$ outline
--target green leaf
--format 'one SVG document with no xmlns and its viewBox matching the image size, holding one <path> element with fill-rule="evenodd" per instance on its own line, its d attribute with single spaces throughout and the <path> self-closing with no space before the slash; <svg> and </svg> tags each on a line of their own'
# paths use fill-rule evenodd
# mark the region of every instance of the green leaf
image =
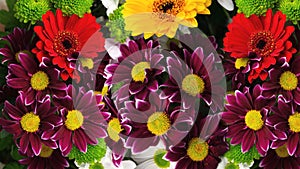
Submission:
<svg viewBox="0 0 300 169">
<path fill-rule="evenodd" d="M 13 143 L 12 139 L 12 135 L 7 135 L 6 137 L 2 138 L 0 138 L 0 151 L 2 151 L 10 148 Z"/>
<path fill-rule="evenodd" d="M 17 0 L 6 0 L 6 1 L 9 11 L 4 10 L 0 10 L 0 23 L 4 25 L 5 25 L 6 30 L 7 29 L 11 29 L 11 30 L 15 27 L 25 27 L 25 25 L 24 23 L 20 23 L 14 16 L 15 13 L 13 7 L 14 9 L 14 4 L 15 4 Z"/>
<path fill-rule="evenodd" d="M 16 162 L 11 162 L 13 163 L 8 163 L 10 164 L 5 165 L 3 169 L 23 169 L 26 167 L 19 164 Z"/>
<path fill-rule="evenodd" d="M 25 158 L 25 157 L 20 155 L 18 152 L 18 149 L 14 144 L 11 149 L 11 150 L 10 154 L 13 159 L 18 161 L 19 160 Z"/>
</svg>

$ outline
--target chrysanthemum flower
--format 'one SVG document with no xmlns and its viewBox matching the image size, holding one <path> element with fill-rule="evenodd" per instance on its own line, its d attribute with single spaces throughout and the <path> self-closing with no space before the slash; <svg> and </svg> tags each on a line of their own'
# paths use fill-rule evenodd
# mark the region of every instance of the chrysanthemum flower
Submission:
<svg viewBox="0 0 300 169">
<path fill-rule="evenodd" d="M 60 81 L 59 80 L 59 71 L 53 67 L 49 67 L 46 65 L 38 65 L 35 59 L 30 55 L 23 53 L 19 53 L 18 58 L 20 64 L 11 64 L 8 66 L 9 70 L 9 73 L 7 77 L 7 82 L 8 86 L 15 89 L 19 89 L 19 91 L 24 100 L 26 105 L 32 104 L 35 100 L 42 101 L 47 94 L 55 95 L 58 97 L 62 97 L 66 95 L 66 84 Z M 43 62 L 47 64 L 47 58 L 45 58 Z"/>
<path fill-rule="evenodd" d="M 18 55 L 21 53 L 29 54 L 32 52 L 29 52 L 33 49 L 36 42 L 36 38 L 33 39 L 33 31 L 28 31 L 25 29 L 18 28 L 14 28 L 13 32 L 10 34 L 1 38 L 3 40 L 7 41 L 9 45 L 5 45 L 5 47 L 4 48 L 0 48 L 0 54 L 4 56 L 2 62 L 3 63 L 7 62 L 10 63 L 18 63 Z"/>
<path fill-rule="evenodd" d="M 140 99 L 143 100 L 147 97 L 149 93 L 158 89 L 158 84 L 157 77 L 163 72 L 164 68 L 160 64 L 164 56 L 159 53 L 158 42 L 151 40 L 147 42 L 143 38 L 136 40 L 137 41 L 132 40 L 128 42 L 128 45 L 122 44 L 120 48 L 122 56 L 118 58 L 118 62 L 107 65 L 105 71 L 108 79 L 106 83 L 109 85 L 118 83 L 123 82 L 124 84 L 120 90 L 116 94 L 118 99 L 124 99 L 130 95 L 134 95 L 136 99 Z"/>
<path fill-rule="evenodd" d="M 250 60 L 246 63 L 250 65 L 250 72 L 248 76 L 248 80 L 251 84 L 253 80 L 259 78 L 264 81 L 268 76 L 267 72 L 270 67 L 276 63 L 279 58 L 284 57 L 289 62 L 296 50 L 292 47 L 292 43 L 288 40 L 291 35 L 294 31 L 294 26 L 285 26 L 286 21 L 285 16 L 279 11 L 272 15 L 272 10 L 268 10 L 265 16 L 260 17 L 253 15 L 248 18 L 246 18 L 244 14 L 237 14 L 233 19 L 232 23 L 228 25 L 229 32 L 226 33 L 226 37 L 224 39 L 224 51 L 231 53 L 231 57 L 239 59 L 246 58 Z"/>
<path fill-rule="evenodd" d="M 287 20 L 292 21 L 296 26 L 299 20 L 300 22 L 300 1 L 298 0 L 280 0 L 279 2 L 279 6 L 278 10 L 282 11 L 286 16 L 287 18 Z"/>
<path fill-rule="evenodd" d="M 300 169 L 300 157 L 290 156 L 287 150 L 287 149 L 286 145 L 282 145 L 284 146 L 279 147 L 274 150 L 269 150 L 266 156 L 262 158 L 261 163 L 260 161 L 259 167 L 261 167 L 265 169 Z"/>
<path fill-rule="evenodd" d="M 177 30 L 179 25 L 184 25 L 190 27 L 197 27 L 198 23 L 195 17 L 198 14 L 210 14 L 210 11 L 206 8 L 211 5 L 211 0 L 150 0 L 146 1 L 132 0 L 127 0 L 124 5 L 123 15 L 125 20 L 125 29 L 132 31 L 132 35 L 135 36 L 139 35 L 143 33 L 146 39 L 150 37 L 155 34 L 158 36 L 166 35 L 171 38 L 175 36 Z"/>
<path fill-rule="evenodd" d="M 245 58 L 240 59 L 235 59 L 237 60 L 229 59 L 224 59 L 224 62 L 223 62 L 225 74 L 227 79 L 231 81 L 231 90 L 233 91 L 241 89 L 245 87 L 246 85 L 247 79 L 246 74 L 249 70 L 248 67 L 249 69 L 248 63 L 247 65 L 248 60 L 247 58 Z"/>
<path fill-rule="evenodd" d="M 300 106 L 296 105 L 293 101 L 288 101 L 281 95 L 280 94 L 278 101 L 278 105 L 274 107 L 272 107 L 272 111 L 274 114 L 267 118 L 267 123 L 268 121 L 269 125 L 274 126 L 274 127 L 277 132 L 281 132 L 279 139 L 275 142 L 272 143 L 272 148 L 277 148 L 282 145 L 286 143 L 287 150 L 289 155 L 292 156 L 297 155 L 295 156 L 300 156 L 300 129 L 299 125 L 300 119 Z"/>
<path fill-rule="evenodd" d="M 75 14 L 79 16 L 80 17 L 84 17 L 82 16 L 86 13 L 90 13 L 91 11 L 90 9 L 94 1 L 92 0 L 50 0 L 53 4 L 56 9 L 61 9 L 64 14 L 69 16 L 73 14 Z"/>
<path fill-rule="evenodd" d="M 98 96 L 99 100 L 97 100 L 92 90 L 86 92 L 82 87 L 78 89 L 70 85 L 68 88 L 68 95 L 63 98 L 53 98 L 54 103 L 59 107 L 59 111 L 63 119 L 63 125 L 54 133 L 47 133 L 47 135 L 53 135 L 51 138 L 59 143 L 59 147 L 65 157 L 71 151 L 73 144 L 82 152 L 86 152 L 88 144 L 96 145 L 98 142 L 97 138 L 102 138 L 107 136 L 106 132 L 103 126 L 105 123 L 105 116 L 102 115 L 100 111 L 104 106 L 99 104 L 102 98 Z"/>
<path fill-rule="evenodd" d="M 43 103 L 35 102 L 29 106 L 25 106 L 24 101 L 21 97 L 17 97 L 15 105 L 13 105 L 6 101 L 4 108 L 4 112 L 7 116 L 7 118 L 0 118 L 0 124 L 2 125 L 3 129 L 12 134 L 16 140 L 16 142 L 20 152 L 27 155 L 28 157 L 37 156 L 41 153 L 42 147 L 42 143 L 49 147 L 53 148 L 57 148 L 57 144 L 51 141 L 49 137 L 41 137 L 45 132 L 52 131 L 55 127 L 60 126 L 62 122 L 61 118 L 54 113 L 57 111 L 57 107 L 51 107 L 50 97 L 47 97 Z"/>
<path fill-rule="evenodd" d="M 63 80 L 67 80 L 69 77 L 73 77 L 73 73 L 77 58 L 80 52 L 81 57 L 91 58 L 98 57 L 97 52 L 104 50 L 104 40 L 100 31 L 98 30 L 102 27 L 96 22 L 96 18 L 90 14 L 85 14 L 81 19 L 77 15 L 73 15 L 69 17 L 63 16 L 61 10 L 57 10 L 55 15 L 49 10 L 43 17 L 44 26 L 35 26 L 34 30 L 40 39 L 37 43 L 35 48 L 31 51 L 35 53 L 39 61 L 42 62 L 42 58 L 46 57 L 50 58 L 53 64 L 58 66 L 61 70 L 61 76 Z"/>
<path fill-rule="evenodd" d="M 45 168 L 50 169 L 63 169 L 70 166 L 66 158 L 62 156 L 61 152 L 57 149 L 53 149 L 47 146 L 43 145 L 40 153 L 38 156 L 29 157 L 19 160 L 19 163 L 23 165 L 27 165 L 28 167 L 28 169 L 41 169 Z"/>
<path fill-rule="evenodd" d="M 178 144 L 174 146 L 170 147 L 165 157 L 167 159 L 174 162 L 177 162 L 175 169 L 213 169 L 217 168 L 219 162 L 221 161 L 219 157 L 223 155 L 228 149 L 228 146 L 225 139 L 226 130 L 220 128 L 212 127 L 213 126 L 218 126 L 219 123 L 215 121 L 215 117 L 209 116 L 196 122 L 194 126 L 190 132 L 185 139 Z M 206 121 L 210 121 L 207 124 Z"/>
<path fill-rule="evenodd" d="M 245 87 L 243 92 L 239 91 L 235 91 L 235 95 L 227 95 L 227 99 L 228 103 L 225 107 L 226 111 L 222 113 L 222 118 L 228 126 L 228 132 L 227 137 L 231 139 L 230 143 L 234 145 L 241 144 L 242 152 L 246 152 L 250 150 L 251 147 L 255 145 L 258 151 L 261 155 L 265 155 L 268 150 L 270 145 L 270 141 L 276 140 L 277 138 L 272 132 L 270 128 L 266 123 L 266 119 L 270 112 L 269 110 L 271 106 L 275 103 L 275 97 L 266 98 L 262 96 L 262 88 L 257 84 L 251 92 L 249 88 Z"/>
<path fill-rule="evenodd" d="M 267 10 L 271 8 L 271 9 L 275 8 L 279 0 L 236 0 L 236 5 L 238 8 L 238 12 L 243 13 L 248 17 L 253 14 L 260 16 L 265 14 Z"/>
</svg>

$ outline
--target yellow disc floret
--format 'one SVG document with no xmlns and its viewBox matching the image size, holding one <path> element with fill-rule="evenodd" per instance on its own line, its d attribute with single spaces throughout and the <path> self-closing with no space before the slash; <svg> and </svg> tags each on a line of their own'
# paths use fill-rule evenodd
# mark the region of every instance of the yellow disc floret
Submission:
<svg viewBox="0 0 300 169">
<path fill-rule="evenodd" d="M 42 144 L 42 148 L 40 153 L 39 156 L 45 158 L 47 158 L 51 156 L 53 152 L 53 149 L 49 147 L 44 145 L 45 144 Z"/>
<path fill-rule="evenodd" d="M 297 88 L 298 82 L 297 76 L 293 73 L 289 71 L 287 71 L 281 74 L 279 83 L 284 90 L 288 90 L 289 91 L 293 90 Z"/>
<path fill-rule="evenodd" d="M 246 67 L 249 60 L 249 58 L 238 58 L 235 62 L 235 67 L 236 69 L 240 69 L 242 67 Z"/>
<path fill-rule="evenodd" d="M 23 116 L 22 117 L 20 122 L 23 129 L 24 130 L 28 132 L 34 132 L 38 131 L 40 123 L 40 120 L 39 116 L 34 114 L 33 112 L 28 112 L 30 113 L 27 113 Z"/>
<path fill-rule="evenodd" d="M 144 82 L 144 81 L 146 77 L 145 69 L 150 69 L 150 63 L 148 62 L 140 62 L 134 66 L 131 71 L 131 75 L 133 80 L 136 82 Z"/>
<path fill-rule="evenodd" d="M 256 131 L 261 129 L 263 127 L 264 123 L 263 119 L 262 121 L 262 116 L 260 112 L 260 111 L 255 110 L 252 110 L 248 111 L 245 117 L 245 122 L 247 127 L 251 129 Z"/>
<path fill-rule="evenodd" d="M 71 110 L 73 111 L 68 111 L 68 113 L 66 117 L 65 125 L 68 129 L 73 131 L 80 128 L 82 125 L 84 121 L 84 118 L 81 112 L 77 110 Z"/>
<path fill-rule="evenodd" d="M 289 156 L 286 145 L 284 145 L 276 149 L 275 150 L 276 153 L 279 157 L 284 158 L 289 157 Z"/>
<path fill-rule="evenodd" d="M 94 63 L 92 59 L 90 58 L 79 58 L 79 60 L 81 63 L 83 67 L 87 67 L 89 69 L 93 69 L 94 67 Z"/>
<path fill-rule="evenodd" d="M 182 83 L 182 87 L 183 91 L 184 91 L 189 94 L 193 96 L 196 96 L 198 94 L 204 93 L 203 92 L 205 88 L 205 84 L 202 78 L 197 75 L 193 74 L 190 74 L 188 75 L 183 79 Z"/>
<path fill-rule="evenodd" d="M 289 123 L 290 130 L 294 132 L 300 132 L 300 113 L 297 112 L 295 113 L 289 117 L 288 121 Z"/>
<path fill-rule="evenodd" d="M 33 74 L 30 80 L 30 83 L 33 89 L 36 90 L 44 90 L 47 86 L 48 88 L 49 83 L 49 79 L 48 75 L 45 72 L 41 71 L 36 72 L 38 73 Z"/>
<path fill-rule="evenodd" d="M 147 125 L 149 131 L 153 134 L 159 136 L 165 134 L 169 129 L 171 125 L 171 123 L 169 118 L 166 113 L 160 112 L 155 112 L 148 118 Z"/>
<path fill-rule="evenodd" d="M 192 160 L 197 162 L 202 161 L 208 156 L 209 150 L 209 146 L 206 142 L 199 138 L 193 138 L 189 143 L 188 145 L 187 154 Z"/>
<path fill-rule="evenodd" d="M 108 125 L 107 130 L 109 136 L 113 141 L 118 142 L 120 138 L 119 133 L 123 130 L 119 120 L 118 118 L 113 118 L 113 119 L 109 121 Z"/>
</svg>

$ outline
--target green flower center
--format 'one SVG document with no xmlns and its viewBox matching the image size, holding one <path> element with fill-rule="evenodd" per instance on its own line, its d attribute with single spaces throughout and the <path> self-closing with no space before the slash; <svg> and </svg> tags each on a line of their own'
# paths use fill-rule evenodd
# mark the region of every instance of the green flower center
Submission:
<svg viewBox="0 0 300 169">
<path fill-rule="evenodd" d="M 113 118 L 113 119 L 109 121 L 107 129 L 109 137 L 113 140 L 113 141 L 118 142 L 120 138 L 119 133 L 123 130 L 119 120 L 118 118 Z"/>
<path fill-rule="evenodd" d="M 145 69 L 150 69 L 150 63 L 148 62 L 139 62 L 139 63 L 135 65 L 132 69 L 131 73 L 132 79 L 136 82 L 144 82 L 145 78 L 146 78 Z"/>
<path fill-rule="evenodd" d="M 84 118 L 81 112 L 77 110 L 71 110 L 73 111 L 68 111 L 68 113 L 66 117 L 65 125 L 69 130 L 73 131 L 80 128 L 82 125 L 84 121 Z"/>
<path fill-rule="evenodd" d="M 281 74 L 279 83 L 283 89 L 289 91 L 293 90 L 297 88 L 298 82 L 297 76 L 293 73 L 289 71 L 287 71 Z"/>
<path fill-rule="evenodd" d="M 87 67 L 89 69 L 93 69 L 94 65 L 94 63 L 92 59 L 90 58 L 79 58 L 79 60 L 82 64 L 83 67 Z"/>
<path fill-rule="evenodd" d="M 239 166 L 238 166 L 233 163 L 228 163 L 225 167 L 225 169 L 239 169 Z"/>
<path fill-rule="evenodd" d="M 166 113 L 160 112 L 155 112 L 148 118 L 147 125 L 149 131 L 153 134 L 159 136 L 165 134 L 169 129 L 171 125 L 171 123 L 169 118 Z"/>
<path fill-rule="evenodd" d="M 197 162 L 202 161 L 208 156 L 209 150 L 209 146 L 206 142 L 201 139 L 196 137 L 191 140 L 188 145 L 187 154 L 192 160 Z"/>
<path fill-rule="evenodd" d="M 167 151 L 163 149 L 160 149 L 156 151 L 154 155 L 154 161 L 156 165 L 160 168 L 166 168 L 170 167 L 170 162 L 166 160 L 163 159 L 164 155 L 168 152 Z"/>
<path fill-rule="evenodd" d="M 53 152 L 53 149 L 49 147 L 44 145 L 45 144 L 42 144 L 42 148 L 40 153 L 39 156 L 45 158 L 47 158 L 51 156 Z"/>
<path fill-rule="evenodd" d="M 38 115 L 36 115 L 32 112 L 28 112 L 30 113 L 27 113 L 23 116 L 22 117 L 20 122 L 23 129 L 24 130 L 28 132 L 32 132 L 30 133 L 36 132 L 39 128 L 40 123 L 40 119 Z"/>
<path fill-rule="evenodd" d="M 288 120 L 290 129 L 290 130 L 297 133 L 300 132 L 300 114 L 297 112 L 292 115 L 291 114 Z"/>
<path fill-rule="evenodd" d="M 251 129 L 256 131 L 261 129 L 262 128 L 264 123 L 262 119 L 262 115 L 261 115 L 260 111 L 255 110 L 251 110 L 249 111 L 248 111 L 245 117 L 245 122 L 247 127 Z"/>
<path fill-rule="evenodd" d="M 39 91 L 44 90 L 48 87 L 49 83 L 49 79 L 48 75 L 45 72 L 41 71 L 36 72 L 38 73 L 33 74 L 30 80 L 30 83 L 32 87 L 34 90 L 38 90 Z"/>
<path fill-rule="evenodd" d="M 276 153 L 279 157 L 284 158 L 289 157 L 289 156 L 286 145 L 284 145 L 276 149 L 275 150 Z"/>
<path fill-rule="evenodd" d="M 249 58 L 238 58 L 237 60 L 236 58 L 235 67 L 236 69 L 240 69 L 242 67 L 246 67 L 249 60 Z"/>
<path fill-rule="evenodd" d="M 205 88 L 205 84 L 202 78 L 197 75 L 193 74 L 190 74 L 188 75 L 183 79 L 182 84 L 182 89 L 187 93 L 193 96 L 196 96 L 198 94 L 204 93 L 203 92 Z"/>
</svg>

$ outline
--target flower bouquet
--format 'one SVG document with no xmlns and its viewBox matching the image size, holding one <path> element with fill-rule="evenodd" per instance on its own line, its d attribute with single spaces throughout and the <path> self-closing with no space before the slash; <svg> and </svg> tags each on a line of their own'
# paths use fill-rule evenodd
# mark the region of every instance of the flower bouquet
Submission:
<svg viewBox="0 0 300 169">
<path fill-rule="evenodd" d="M 58 169 L 62 168 L 109 169 L 258 169 L 300 169 L 300 57 L 298 51 L 300 47 L 300 0 L 145 0 L 0 0 L 0 38 L 0 168 L 9 169 Z"/>
</svg>

